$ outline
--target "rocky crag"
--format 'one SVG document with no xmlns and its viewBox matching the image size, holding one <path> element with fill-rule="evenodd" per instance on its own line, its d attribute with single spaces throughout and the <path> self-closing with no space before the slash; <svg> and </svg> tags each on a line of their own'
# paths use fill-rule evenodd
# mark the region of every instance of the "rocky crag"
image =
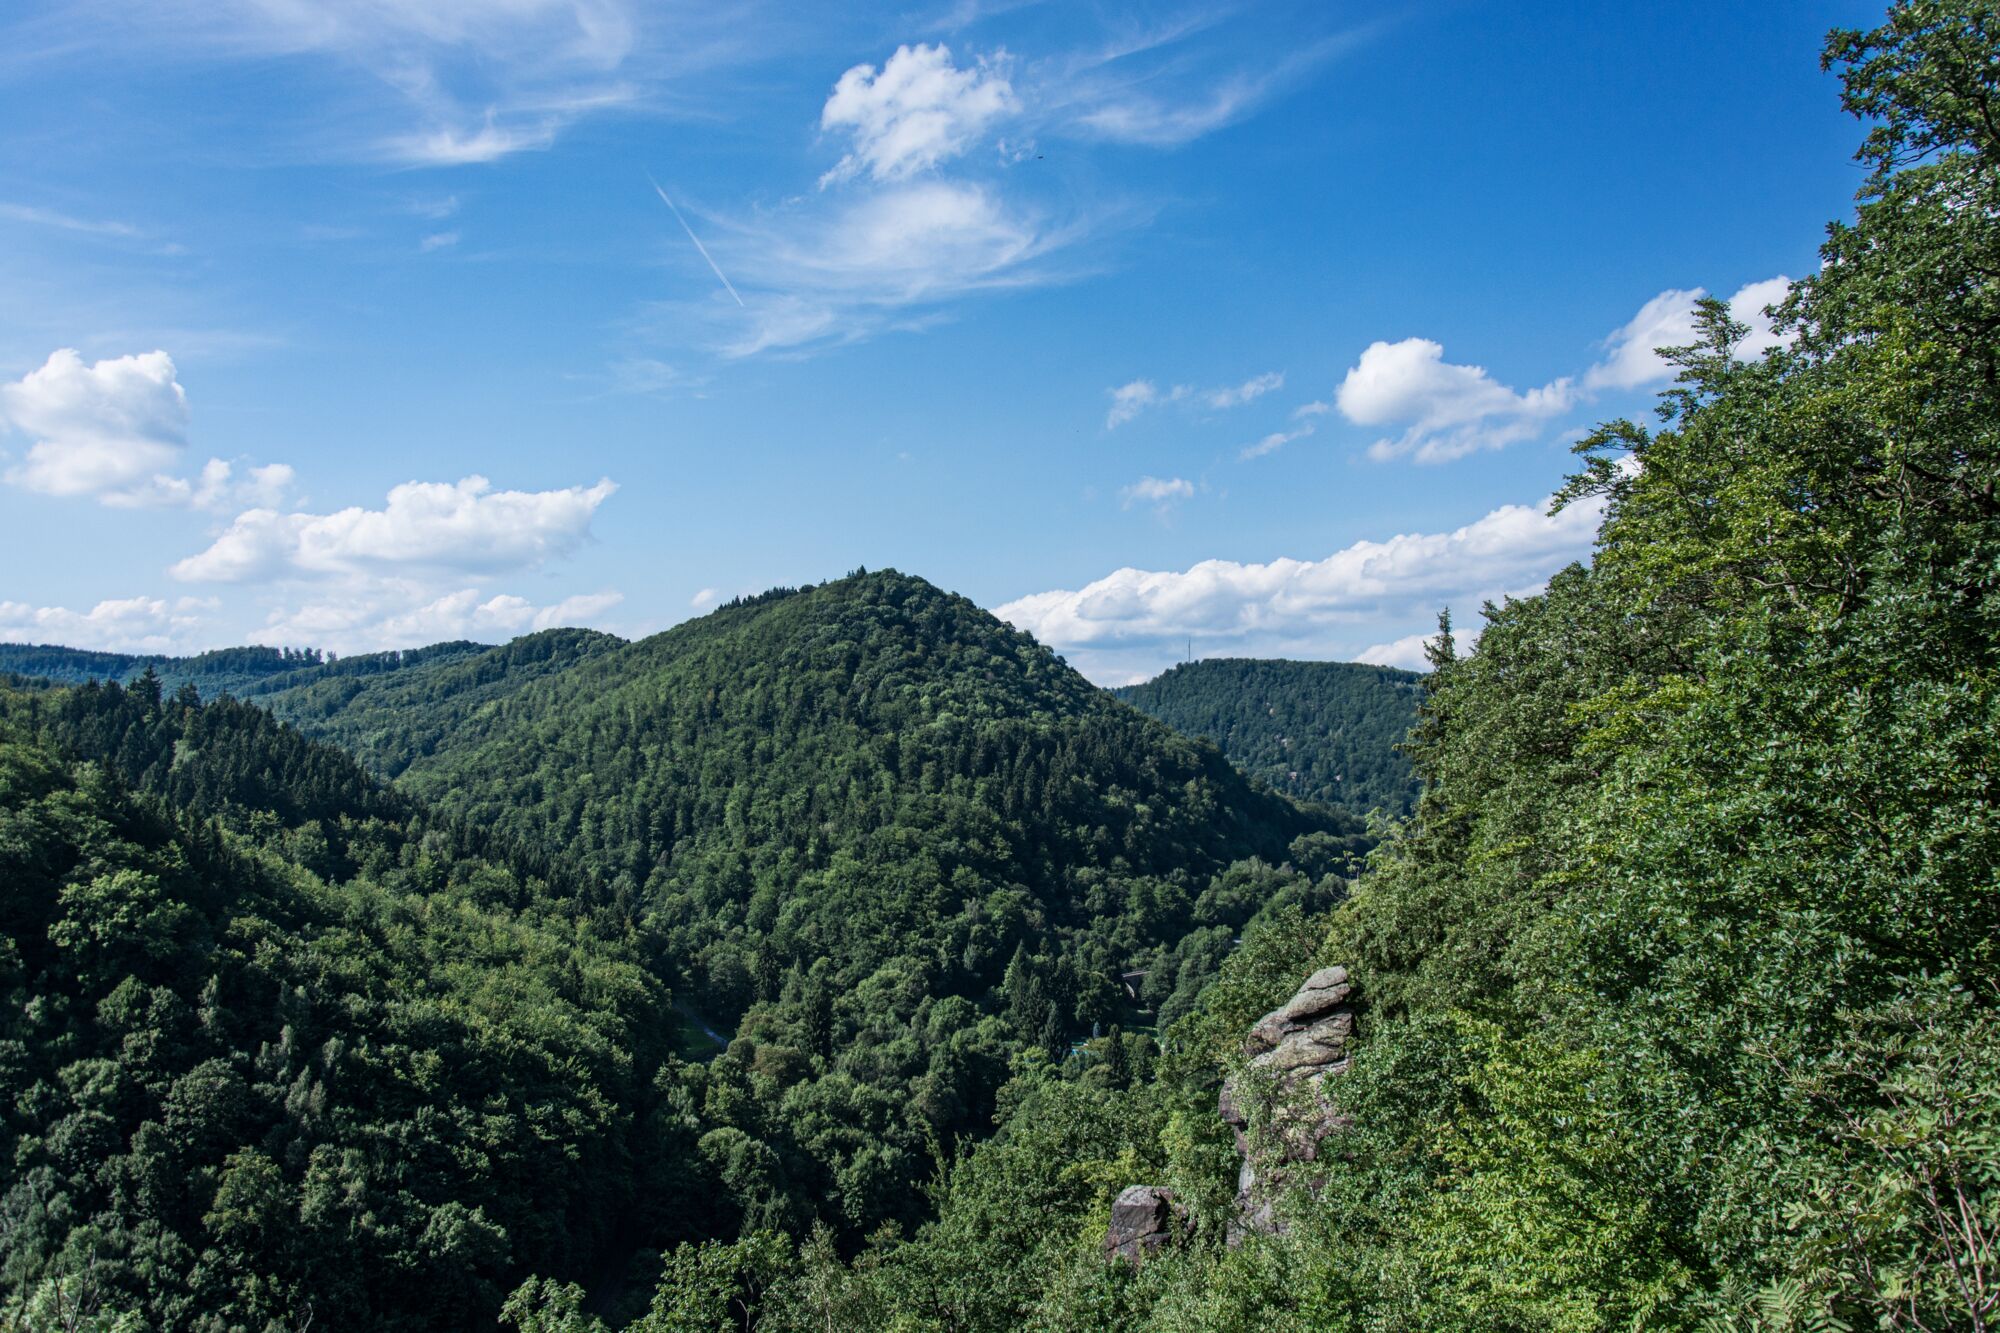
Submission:
<svg viewBox="0 0 2000 1333">
<path fill-rule="evenodd" d="M 1317 1182 L 1311 1166 L 1318 1158 L 1323 1141 L 1344 1125 L 1325 1081 L 1349 1068 L 1349 1046 L 1355 1030 L 1354 988 L 1342 966 L 1317 970 L 1286 1003 L 1258 1020 L 1243 1044 L 1246 1066 L 1223 1082 L 1218 1110 L 1233 1132 L 1241 1161 L 1235 1215 L 1228 1234 L 1232 1245 L 1251 1233 L 1275 1234 L 1285 1229 L 1275 1203 L 1287 1188 L 1313 1189 Z"/>
<path fill-rule="evenodd" d="M 1319 1179 L 1312 1165 L 1319 1160 L 1324 1141 L 1345 1125 L 1326 1081 L 1348 1069 L 1356 1017 L 1355 989 L 1343 967 L 1333 966 L 1314 972 L 1288 1001 L 1259 1019 L 1243 1042 L 1244 1066 L 1225 1080 L 1219 1098 L 1219 1116 L 1231 1127 L 1241 1161 L 1234 1214 L 1229 1221 L 1228 1240 L 1233 1247 L 1249 1234 L 1281 1234 L 1286 1226 L 1276 1204 L 1285 1190 L 1316 1190 Z M 1122 1192 L 1113 1206 L 1104 1246 L 1107 1260 L 1137 1261 L 1173 1242 L 1185 1227 L 1184 1213 L 1166 1187 L 1134 1184 Z"/>
</svg>

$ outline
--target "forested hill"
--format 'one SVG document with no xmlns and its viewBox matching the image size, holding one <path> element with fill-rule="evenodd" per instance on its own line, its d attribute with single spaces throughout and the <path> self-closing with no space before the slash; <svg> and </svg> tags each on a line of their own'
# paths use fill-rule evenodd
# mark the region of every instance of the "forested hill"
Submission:
<svg viewBox="0 0 2000 1333">
<path fill-rule="evenodd" d="M 1184 1014 L 1254 917 L 1336 902 L 1370 843 L 1359 819 L 1327 808 L 1303 808 L 1241 775 L 1212 745 L 1184 737 L 1108 696 L 1027 636 L 920 579 L 878 571 L 747 600 L 635 644 L 534 637 L 450 664 L 263 692 L 254 700 L 312 733 L 347 744 L 407 791 L 466 823 L 575 865 L 634 930 L 656 975 L 708 1023 L 735 1037 L 725 1055 L 683 1073 L 676 1096 L 715 1183 L 708 1235 L 761 1225 L 800 1234 L 817 1220 L 848 1244 L 887 1220 L 910 1228 L 925 1218 L 933 1146 L 990 1135 L 1002 1086 L 1024 1059 L 1073 1077 L 1092 1067 L 1146 1068 L 1153 1048 L 1141 1031 Z"/>
<path fill-rule="evenodd" d="M 414 649 L 389 651 L 338 658 L 315 649 L 246 646 L 217 649 L 190 656 L 115 653 L 48 645 L 0 644 L 0 673 L 64 684 L 131 684 L 150 671 L 169 695 L 191 684 L 204 700 L 227 694 L 240 698 L 277 690 L 289 690 L 316 682 L 436 668 L 491 651 L 487 645 L 466 641 L 449 641 Z M 563 642 L 596 639 L 617 643 L 613 638 L 590 631 L 564 630 L 529 638 L 553 637 Z"/>
<path fill-rule="evenodd" d="M 342 747 L 378 775 L 394 778 L 415 758 L 432 753 L 474 715 L 546 675 L 556 674 L 594 655 L 624 646 L 624 640 L 592 630 L 568 628 L 537 632 L 496 648 L 466 643 L 447 643 L 416 650 L 344 658 L 263 680 L 242 695 L 313 735 Z"/>
<path fill-rule="evenodd" d="M 169 699 L 145 678 L 138 686 L 0 692 L 0 1216 L 0 1327 L 28 1330 L 359 1328 L 394 1330 L 490 1327 L 504 1292 L 531 1270 L 587 1274 L 634 1242 L 709 1234 L 692 1224 L 715 1191 L 686 1131 L 647 1116 L 672 1079 L 673 1014 L 630 929 L 532 857 L 372 782 L 352 761 L 231 700 L 202 705 L 191 686 Z"/>
<path fill-rule="evenodd" d="M 678 1256 L 659 1289 L 657 1330 L 703 1304 L 705 1275 L 746 1273 L 758 1329 L 852 1328 L 1557 1333 L 1995 1329 L 2000 1323 L 2000 454 L 2000 7 L 1991 0 L 1900 0 L 1873 32 L 1833 32 L 1823 54 L 1862 125 L 1858 203 L 1776 310 L 1779 345 L 1762 346 L 1724 301 L 1703 297 L 1655 422 L 1609 421 L 1585 438 L 1561 503 L 1603 506 L 1594 560 L 1555 573 L 1542 593 L 1489 607 L 1473 652 L 1441 634 L 1411 752 L 1425 788 L 1351 895 L 1316 923 L 1274 918 L 1254 926 L 1169 1044 L 1159 1079 L 1107 1100 L 1023 1075 L 1005 1128 L 949 1176 L 934 1226 L 845 1264 L 820 1249 L 743 1245 Z M 1106 1256 L 1110 1220 L 1141 1258 Z M 1304 991 L 1350 996 L 1331 1013 Z"/>
<path fill-rule="evenodd" d="M 880 572 L 748 600 L 635 644 L 603 643 L 539 672 L 538 637 L 440 668 L 266 693 L 258 700 L 312 733 L 343 742 L 404 785 L 479 824 L 552 845 L 606 880 L 621 903 L 661 924 L 690 996 L 727 1023 L 759 998 L 775 1003 L 789 971 L 826 959 L 843 991 L 898 958 L 922 969 L 926 989 L 975 996 L 998 980 L 1018 945 L 1074 956 L 1093 990 L 1202 928 L 1237 925 L 1254 901 L 1222 908 L 1204 900 L 1211 876 L 1244 857 L 1333 871 L 1364 845 L 1359 822 L 1332 812 L 1308 813 L 1238 775 L 1217 752 L 1121 706 L 1043 648 L 968 602 L 912 577 Z M 1100 1003 L 1068 996 L 1059 1026 L 1067 1034 L 1108 1016 Z M 473 677 L 488 682 L 486 693 L 458 688 Z"/>
<path fill-rule="evenodd" d="M 1236 766 L 1295 799 L 1325 802 L 1362 815 L 1379 808 L 1392 815 L 1405 815 L 1413 807 L 1419 787 L 1409 759 L 1398 748 L 1415 722 L 1423 678 L 1415 672 L 1355 663 L 1223 658 L 1175 666 L 1154 679 L 1113 691 L 1119 698 L 1185 734 L 1210 739 Z"/>
<path fill-rule="evenodd" d="M 104 683 L 131 683 L 150 669 L 170 693 L 192 682 L 204 698 L 224 693 L 242 694 L 262 682 L 325 663 L 325 656 L 317 651 L 250 646 L 215 650 L 190 657 L 103 652 L 48 645 L 0 644 L 0 673 L 53 681 L 61 684 Z"/>
<path fill-rule="evenodd" d="M 1106 1091 L 1145 1074 L 1158 1052 L 1147 1030 L 1187 1012 L 1247 928 L 1338 902 L 1369 841 L 1353 817 L 1296 805 L 1238 773 L 1218 752 L 1124 706 L 987 613 L 918 579 L 880 572 L 750 599 L 637 644 L 577 630 L 397 657 L 296 662 L 240 700 L 203 701 L 193 680 L 170 693 L 142 666 L 134 683 L 0 691 L 0 867 L 9 885 L 0 954 L 9 1138 L 1 1264 L 9 1293 L 45 1312 L 82 1294 L 158 1328 L 260 1327 L 491 1327 L 506 1287 L 529 1271 L 592 1279 L 606 1308 L 648 1291 L 671 1244 L 767 1230 L 853 1248 L 887 1222 L 911 1232 L 929 1217 L 937 1154 L 991 1135 L 1015 1074 Z M 707 1063 L 680 1059 L 668 995 L 736 1037 Z M 349 747 L 397 785 L 380 786 L 349 755 L 278 722 L 273 712 Z"/>
</svg>

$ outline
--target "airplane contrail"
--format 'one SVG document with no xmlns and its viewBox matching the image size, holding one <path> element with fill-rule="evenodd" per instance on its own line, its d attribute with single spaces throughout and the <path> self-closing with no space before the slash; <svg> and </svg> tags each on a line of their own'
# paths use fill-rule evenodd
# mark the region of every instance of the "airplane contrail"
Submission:
<svg viewBox="0 0 2000 1333">
<path fill-rule="evenodd" d="M 671 199 L 655 180 L 648 176 L 649 182 L 683 228 L 688 237 L 724 287 L 740 307 L 745 307 L 745 303 L 676 207 Z"/>
</svg>

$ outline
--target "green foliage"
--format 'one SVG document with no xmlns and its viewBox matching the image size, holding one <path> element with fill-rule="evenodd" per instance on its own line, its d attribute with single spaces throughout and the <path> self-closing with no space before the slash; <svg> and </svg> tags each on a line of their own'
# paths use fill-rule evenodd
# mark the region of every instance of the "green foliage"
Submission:
<svg viewBox="0 0 2000 1333">
<path fill-rule="evenodd" d="M 0 804 L 0 1060 L 6 1151 L 0 1158 L 0 1276 L 20 1328 L 302 1328 L 307 1320 L 384 1329 L 451 1327 L 498 1312 L 499 1297 L 529 1266 L 566 1273 L 593 1261 L 623 1225 L 685 1207 L 686 1166 L 638 1148 L 670 1011 L 628 931 L 549 894 L 544 881 L 401 797 L 375 790 L 352 765 L 241 706 L 88 686 L 76 692 L 1 697 Z M 317 869 L 292 856 L 310 844 Z"/>
<path fill-rule="evenodd" d="M 2000 140 L 1936 89 L 1982 84 L 1991 104 L 2000 37 L 1989 6 L 1909 4 L 1879 34 L 1834 36 L 1853 108 L 1881 118 L 1864 153 L 1877 165 L 1854 224 L 1830 232 L 1827 265 L 1786 303 L 1795 343 L 1757 364 L 1730 355 L 1742 328 L 1711 303 L 1654 432 L 1618 422 L 1585 442 L 1586 470 L 1571 491 L 1610 503 L 1594 567 L 1563 573 L 1542 597 L 1491 609 L 1477 653 L 1442 663 L 1414 745 L 1426 795 L 1334 922 L 1332 953 L 1351 963 L 1374 1007 L 1350 1097 L 1356 1117 L 1407 1126 L 1425 1191 L 1406 1191 L 1410 1158 L 1364 1139 L 1337 1190 L 1402 1203 L 1345 1228 L 1341 1244 L 1386 1255 L 1408 1296 L 1374 1298 L 1375 1318 L 1422 1327 L 1589 1329 L 1748 1317 L 1776 1326 L 1979 1326 L 1972 1299 L 1902 1273 L 1950 1271 L 1928 1213 L 1941 1159 L 1964 1164 L 1963 1215 L 1989 1216 L 1977 1130 L 1947 1127 L 1940 1104 L 1977 1122 L 1990 997 L 1967 993 L 1929 1018 L 1933 1053 L 1863 1079 L 1841 1033 L 1950 979 L 1989 976 L 2000 931 L 2000 825 L 1992 803 L 1999 606 L 1990 577 L 2000 545 L 1992 488 L 2000 434 L 1991 337 L 1966 323 L 2000 224 L 1985 204 L 2000 173 Z M 1453 1077 L 1411 1077 L 1400 1091 L 1366 1071 L 1434 1063 Z M 1907 1146 L 1893 1171 L 1859 1165 L 1886 1140 Z M 1869 1291 L 1858 1273 L 1899 1274 Z"/>
<path fill-rule="evenodd" d="M 1411 821 L 1392 830 L 1353 894 L 1324 917 L 1272 912 L 1168 1034 L 1159 1082 L 1127 1096 L 1156 1109 L 1142 1133 L 1104 1124 L 1054 1151 L 1183 1189 L 1196 1225 L 1189 1243 L 1131 1270 L 1090 1253 L 1103 1199 L 1062 1193 L 1006 1155 L 1034 1101 L 1003 1096 L 1004 1128 L 954 1179 L 938 1221 L 904 1247 L 937 1276 L 934 1288 L 881 1285 L 899 1251 L 851 1271 L 912 1327 L 1477 1329 L 1482 1330 L 1992 1328 L 2000 1294 L 2000 1076 L 1993 977 L 2000 938 L 2000 310 L 2000 9 L 1988 0 L 1905 0 L 1875 33 L 1835 33 L 1826 51 L 1870 129 L 1862 156 L 1872 169 L 1853 222 L 1830 228 L 1823 265 L 1779 311 L 1792 342 L 1756 363 L 1733 354 L 1744 331 L 1719 302 L 1705 303 L 1655 430 L 1615 421 L 1588 439 L 1567 499 L 1607 505 L 1596 560 L 1557 575 L 1542 595 L 1491 607 L 1475 653 L 1440 642 L 1410 752 L 1424 786 Z M 1366 1003 L 1351 1069 L 1329 1085 L 1348 1126 L 1320 1149 L 1316 1187 L 1283 1200 L 1291 1231 L 1227 1252 L 1212 1239 L 1230 1158 L 1200 1100 L 1247 1022 L 1320 961 L 1349 965 Z M 969 1318 L 993 1272 L 1013 1304 Z"/>
<path fill-rule="evenodd" d="M 466 826 L 519 846 L 537 846 L 605 889 L 608 910 L 641 929 L 653 965 L 697 1020 L 734 1037 L 724 1057 L 674 1073 L 703 1169 L 722 1186 L 724 1203 L 689 1239 L 826 1222 L 849 1250 L 886 1220 L 912 1229 L 925 1219 L 929 1145 L 987 1136 L 1012 1059 L 1029 1048 L 1074 1072 L 1150 1059 L 1147 1046 L 1101 1044 L 1106 1028 L 1171 1021 L 1187 1009 L 1253 917 L 1275 904 L 1335 902 L 1371 840 L 1359 820 L 1335 810 L 1306 811 L 1242 778 L 1220 755 L 1116 703 L 1027 637 L 923 581 L 883 571 L 738 602 L 634 645 L 571 633 L 532 636 L 486 654 L 374 675 L 334 675 L 257 695 L 258 704 L 348 748 Z M 1136 999 L 1121 977 L 1144 972 Z"/>
<path fill-rule="evenodd" d="M 2000 1309 L 2000 1150 L 2000 1024 L 1988 995 L 1979 997 L 1932 984 L 1848 1019 L 1848 1032 L 1829 1058 L 1810 1071 L 1786 1070 L 1787 1083 L 1833 1120 L 1836 1132 L 1822 1154 L 1785 1157 L 1778 1188 L 1791 1200 L 1784 1219 L 1795 1240 L 1789 1273 L 1760 1294 L 1763 1323 L 1784 1326 L 1769 1308 L 1775 1302 L 1794 1323 L 1844 1316 L 1858 1324 L 1872 1314 L 1892 1327 L 1991 1326 Z"/>
<path fill-rule="evenodd" d="M 512 1292 L 500 1311 L 501 1322 L 524 1333 L 607 1333 L 603 1321 L 584 1313 L 585 1291 L 579 1284 L 561 1284 L 552 1279 L 532 1278 Z"/>
<path fill-rule="evenodd" d="M 394 778 L 415 758 L 432 753 L 460 726 L 538 679 L 564 670 L 593 655 L 623 646 L 616 637 L 585 629 L 556 629 L 525 636 L 496 649 L 458 641 L 420 649 L 349 657 L 270 677 L 239 693 L 315 737 L 338 745 L 379 776 Z"/>
<path fill-rule="evenodd" d="M 275 678 L 320 666 L 330 660 L 318 651 L 250 646 L 215 650 L 187 658 L 109 653 L 42 645 L 0 644 L 0 673 L 70 684 L 88 683 L 133 685 L 150 676 L 164 692 L 173 692 L 185 684 L 194 684 L 205 699 L 228 693 L 241 694 Z"/>
<path fill-rule="evenodd" d="M 1419 790 L 1417 775 L 1399 747 L 1415 721 L 1422 688 L 1420 675 L 1392 668 L 1349 663 L 1243 659 L 1208 659 L 1171 668 L 1153 680 L 1113 691 L 1119 698 L 1187 735 L 1210 739 L 1242 770 L 1297 800 L 1323 802 L 1363 816 L 1377 809 L 1397 818 L 1411 812 Z"/>
</svg>

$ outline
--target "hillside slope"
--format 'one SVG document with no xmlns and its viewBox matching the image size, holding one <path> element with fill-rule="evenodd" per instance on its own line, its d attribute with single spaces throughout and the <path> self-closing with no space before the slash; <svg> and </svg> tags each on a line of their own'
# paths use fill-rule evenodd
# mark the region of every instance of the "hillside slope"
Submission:
<svg viewBox="0 0 2000 1333">
<path fill-rule="evenodd" d="M 693 1136 L 647 1115 L 674 1031 L 666 994 L 617 920 L 577 911 L 578 896 L 492 839 L 373 784 L 345 754 L 305 740 L 248 705 L 93 686 L 0 695 L 0 1132 L 0 1323 L 10 1328 L 372 1328 L 415 1331 L 493 1327 L 501 1295 L 527 1271 L 590 1272 L 630 1234 L 685 1235 L 718 1182 L 702 1175 Z"/>
<path fill-rule="evenodd" d="M 1541 593 L 1488 607 L 1476 649 L 1462 657 L 1442 633 L 1413 745 L 1425 792 L 1351 895 L 1320 922 L 1252 931 L 1171 1042 L 1167 1076 L 1107 1104 L 1058 1085 L 1010 1089 L 1013 1116 L 949 1181 L 934 1225 L 847 1266 L 807 1248 L 760 1265 L 759 1328 L 804 1328 L 832 1303 L 868 1313 L 853 1326 L 968 1329 L 1567 1330 L 1992 1329 L 2000 1300 L 2000 577 L 2000 119 L 2000 9 L 1988 0 L 1905 0 L 1874 33 L 1834 32 L 1824 52 L 1866 128 L 1860 203 L 1779 309 L 1784 342 L 1765 353 L 1727 303 L 1702 298 L 1655 427 L 1614 420 L 1587 437 L 1564 501 L 1603 506 L 1594 560 L 1555 573 Z M 1122 1185 L 1167 1185 L 1173 1207 L 1135 1204 L 1167 1243 L 1136 1268 L 1105 1259 L 1106 1224 Z M 713 1253 L 668 1267 L 657 1307 L 682 1309 L 720 1262 Z M 1293 1007 L 1320 966 L 1340 965 L 1360 1008 Z M 1238 1183 L 1274 1191 L 1266 1216 L 1233 1207 Z M 1320 1066 L 1292 1038 L 1343 1057 Z"/>
<path fill-rule="evenodd" d="M 499 647 L 452 642 L 411 651 L 344 658 L 261 680 L 239 694 L 312 735 L 346 749 L 377 775 L 394 778 L 414 759 L 431 754 L 473 716 L 542 677 L 560 672 L 596 654 L 624 646 L 617 637 L 586 629 L 555 629 L 524 636 Z"/>
<path fill-rule="evenodd" d="M 1172 668 L 1149 681 L 1113 691 L 1119 698 L 1183 733 L 1213 741 L 1236 766 L 1294 799 L 1328 803 L 1361 815 L 1378 808 L 1398 817 L 1412 810 L 1420 786 L 1408 758 L 1397 749 L 1415 721 L 1423 686 L 1419 673 L 1356 663 L 1245 659 L 1209 659 Z"/>
<path fill-rule="evenodd" d="M 699 1072 L 695 1114 L 730 1131 L 709 1145 L 730 1180 L 729 1215 L 782 1228 L 819 1216 L 854 1235 L 885 1219 L 920 1220 L 929 1141 L 989 1134 L 997 1089 L 1025 1050 L 1060 1064 L 1095 1033 L 1184 1011 L 1253 915 L 1289 902 L 1331 903 L 1368 841 L 1360 822 L 1335 810 L 1302 808 L 1240 775 L 1219 753 L 1129 709 L 975 605 L 914 578 L 880 572 L 746 600 L 638 643 L 588 643 L 554 670 L 534 656 L 543 635 L 436 669 L 268 692 L 257 699 L 310 732 L 352 745 L 401 786 L 473 826 L 547 850 L 603 882 L 609 902 L 642 932 L 655 970 L 708 1021 L 738 1036 L 730 1053 Z"/>
</svg>

